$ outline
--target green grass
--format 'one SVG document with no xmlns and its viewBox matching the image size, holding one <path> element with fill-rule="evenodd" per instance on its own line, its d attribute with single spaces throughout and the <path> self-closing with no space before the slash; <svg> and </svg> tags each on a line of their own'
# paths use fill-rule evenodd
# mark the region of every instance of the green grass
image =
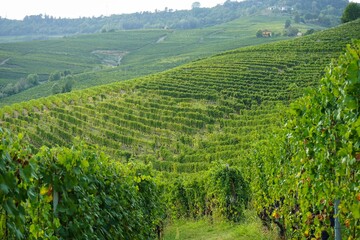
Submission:
<svg viewBox="0 0 360 240">
<path fill-rule="evenodd" d="M 277 231 L 269 231 L 264 228 L 260 220 L 256 216 L 255 212 L 251 211 L 246 211 L 245 221 L 237 224 L 221 221 L 211 223 L 209 219 L 196 221 L 192 220 L 178 220 L 170 223 L 165 227 L 164 236 L 164 240 L 235 240 L 233 239 L 242 240 L 273 240 L 278 239 Z"/>
<path fill-rule="evenodd" d="M 166 70 L 185 63 L 233 49 L 241 47 L 266 43 L 288 39 L 287 37 L 265 38 L 256 38 L 256 32 L 260 29 L 268 29 L 278 33 L 282 31 L 287 16 L 253 16 L 241 18 L 224 24 L 202 29 L 184 30 L 152 30 L 122 31 L 103 34 L 83 35 L 45 41 L 0 44 L 0 60 L 10 58 L 8 62 L 0 67 L 0 84 L 4 85 L 10 82 L 14 82 L 30 73 L 37 73 L 45 80 L 48 74 L 57 70 L 62 71 L 69 69 L 75 74 L 74 78 L 75 82 L 74 89 L 82 89 L 90 87 L 134 78 Z M 46 83 L 34 88 L 0 100 L 0 106 L 8 105 L 13 103 L 51 95 L 51 88 L 54 83 Z M 118 67 L 111 67 L 104 65 L 102 57 L 93 53 L 97 50 L 113 50 L 127 52 Z M 317 27 L 308 25 L 295 25 L 304 30 Z M 157 41 L 164 36 L 163 41 Z"/>
</svg>

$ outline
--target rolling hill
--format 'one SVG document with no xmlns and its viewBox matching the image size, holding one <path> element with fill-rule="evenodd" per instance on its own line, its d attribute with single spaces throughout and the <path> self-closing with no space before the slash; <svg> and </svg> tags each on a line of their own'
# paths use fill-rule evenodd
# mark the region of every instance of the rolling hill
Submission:
<svg viewBox="0 0 360 240">
<path fill-rule="evenodd" d="M 114 158 L 126 162 L 139 162 L 150 163 L 155 170 L 158 177 L 166 184 L 161 185 L 165 190 L 168 203 L 169 216 L 179 217 L 198 218 L 208 214 L 206 207 L 214 205 L 225 217 L 231 220 L 238 219 L 237 211 L 223 212 L 222 205 L 194 194 L 193 189 L 200 189 L 199 194 L 210 190 L 205 187 L 209 178 L 214 180 L 215 169 L 220 168 L 217 164 L 227 164 L 226 170 L 236 175 L 236 182 L 230 182 L 237 188 L 241 171 L 245 182 L 251 179 L 251 172 L 247 172 L 249 148 L 282 124 L 281 116 L 285 106 L 302 95 L 306 88 L 317 86 L 330 60 L 338 56 L 352 40 L 360 38 L 360 22 L 356 21 L 305 37 L 263 45 L 246 47 L 221 53 L 183 65 L 167 71 L 142 77 L 129 81 L 109 84 L 6 106 L 0 109 L 0 124 L 16 133 L 24 133 L 28 141 L 37 147 L 44 145 L 51 146 L 71 146 L 74 138 L 79 137 L 91 145 L 96 145 Z"/>
<path fill-rule="evenodd" d="M 14 84 L 30 74 L 37 74 L 41 84 L 19 93 L 1 99 L 0 106 L 36 98 L 52 95 L 52 87 L 55 82 L 47 82 L 49 75 L 55 72 L 69 71 L 72 73 L 73 89 L 83 89 L 89 87 L 133 78 L 166 70 L 197 59 L 213 55 L 220 52 L 237 48 L 287 39 L 287 37 L 279 36 L 271 38 L 256 38 L 256 32 L 260 29 L 270 29 L 274 34 L 281 34 L 286 20 L 289 16 L 277 15 L 273 16 L 255 16 L 240 18 L 230 22 L 202 29 L 184 30 L 139 30 L 112 32 L 100 34 L 75 36 L 52 40 L 15 43 L 0 44 L 0 85 L 2 89 L 10 84 Z M 300 29 L 303 33 L 312 28 L 319 29 L 316 25 L 294 24 L 293 26 Z M 64 85 L 67 79 L 64 78 L 56 83 Z"/>
<path fill-rule="evenodd" d="M 77 135 L 91 143 L 106 146 L 110 153 L 116 154 L 116 150 L 129 152 L 136 157 L 145 154 L 155 155 L 163 145 L 177 157 L 172 161 L 165 161 L 157 159 L 156 163 L 163 165 L 181 165 L 182 160 L 187 165 L 201 165 L 206 169 L 207 162 L 191 162 L 192 158 L 202 159 L 206 153 L 216 159 L 223 159 L 220 153 L 231 152 L 230 160 L 240 154 L 230 148 L 241 150 L 240 146 L 251 134 L 244 135 L 245 139 L 238 139 L 242 129 L 246 132 L 257 128 L 258 121 L 266 128 L 277 115 L 269 106 L 288 102 L 302 95 L 304 88 L 316 85 L 330 59 L 336 57 L 353 38 L 357 38 L 358 28 L 356 22 L 306 37 L 255 47 L 249 47 L 227 52 L 182 66 L 165 72 L 129 81 L 91 88 L 64 95 L 56 95 L 46 98 L 26 102 L 2 108 L 2 120 L 4 125 L 31 134 L 32 142 L 36 145 L 65 145 L 70 143 L 72 138 Z M 208 148 L 204 149 L 208 141 L 218 142 L 218 146 L 224 145 L 224 152 L 214 148 L 214 156 Z M 181 159 L 182 151 L 186 151 L 186 159 Z M 229 140 L 234 136 L 233 143 Z"/>
</svg>

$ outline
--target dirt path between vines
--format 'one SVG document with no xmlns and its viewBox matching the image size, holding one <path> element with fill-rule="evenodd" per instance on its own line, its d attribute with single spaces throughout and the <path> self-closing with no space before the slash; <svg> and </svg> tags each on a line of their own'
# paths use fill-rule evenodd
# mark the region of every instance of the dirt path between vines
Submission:
<svg viewBox="0 0 360 240">
<path fill-rule="evenodd" d="M 1 62 L 0 61 L 0 66 L 4 65 L 11 59 L 9 58 L 6 59 Z"/>
<path fill-rule="evenodd" d="M 164 41 L 167 37 L 167 35 L 165 35 L 161 37 L 156 41 L 156 43 L 160 43 Z"/>
</svg>

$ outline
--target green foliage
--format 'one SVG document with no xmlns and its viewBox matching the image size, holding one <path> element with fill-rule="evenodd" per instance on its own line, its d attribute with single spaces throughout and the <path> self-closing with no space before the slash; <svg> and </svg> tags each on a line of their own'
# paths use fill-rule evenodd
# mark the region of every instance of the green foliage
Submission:
<svg viewBox="0 0 360 240">
<path fill-rule="evenodd" d="M 62 90 L 60 84 L 58 83 L 54 83 L 52 86 L 51 90 L 52 94 L 57 94 L 61 93 Z"/>
<path fill-rule="evenodd" d="M 192 5 L 192 9 L 200 8 L 201 6 L 200 2 L 193 2 Z"/>
<path fill-rule="evenodd" d="M 273 12 L 279 12 L 287 14 L 292 14 L 294 18 L 295 22 L 299 22 L 316 24 L 327 27 L 331 26 L 335 26 L 340 23 L 339 19 L 349 1 L 345 0 L 320 0 L 322 1 L 305 0 L 299 1 L 289 0 L 279 1 L 267 0 L 262 2 L 266 4 L 273 9 Z"/>
<path fill-rule="evenodd" d="M 1 236 L 7 239 L 82 239 L 87 238 L 108 239 L 112 238 L 125 239 L 148 239 L 155 238 L 155 227 L 161 219 L 162 209 L 158 190 L 149 167 L 138 165 L 125 166 L 116 161 L 112 161 L 104 154 L 80 142 L 76 142 L 72 148 L 52 148 L 42 147 L 36 155 L 23 140 L 22 134 L 15 138 L 7 131 L 1 129 L 1 162 L 0 166 L 1 174 L 0 192 L 1 212 Z"/>
<path fill-rule="evenodd" d="M 259 16 L 270 7 L 276 6 L 275 13 L 286 13 L 290 14 L 295 12 L 303 16 L 307 15 L 307 19 L 313 23 L 320 24 L 319 18 L 325 16 L 331 19 L 331 26 L 335 26 L 339 23 L 338 19 L 341 15 L 348 1 L 340 0 L 324 0 L 320 1 L 304 0 L 300 2 L 291 0 L 281 1 L 277 0 L 259 1 L 250 0 L 237 2 L 238 1 L 228 1 L 211 8 L 200 8 L 200 4 L 197 1 L 192 4 L 192 10 L 184 11 L 176 11 L 167 8 L 153 12 L 147 12 L 128 14 L 86 18 L 70 19 L 59 19 L 46 15 L 39 15 L 27 16 L 21 21 L 9 20 L 4 18 L 0 19 L 0 35 L 21 36 L 38 35 L 34 38 L 43 39 L 50 35 L 64 36 L 81 33 L 93 33 L 112 30 L 147 29 L 160 29 L 169 28 L 174 29 L 195 27 L 200 28 L 216 25 L 220 25 L 240 17 L 258 14 Z"/>
<path fill-rule="evenodd" d="M 219 165 L 210 170 L 210 194 L 207 195 L 214 196 L 212 200 L 215 205 L 224 217 L 231 221 L 238 222 L 244 219 L 244 210 L 247 206 L 250 199 L 250 194 L 248 184 L 244 179 L 239 169 L 235 167 L 231 167 L 228 165 Z"/>
<path fill-rule="evenodd" d="M 65 70 L 63 73 L 64 78 L 65 77 L 68 76 L 72 74 L 70 70 Z"/>
<path fill-rule="evenodd" d="M 62 93 L 71 92 L 73 86 L 73 82 L 74 82 L 72 77 L 71 76 L 67 76 L 66 79 L 66 81 L 64 87 L 62 89 Z"/>
<path fill-rule="evenodd" d="M 200 29 L 172 31 L 168 30 L 152 30 L 120 31 L 104 34 L 81 35 L 74 37 L 59 38 L 46 41 L 36 41 L 5 44 L 1 45 L 0 59 L 11 58 L 8 62 L 0 67 L 0 89 L 3 79 L 6 83 L 13 83 L 17 81 L 27 73 L 37 72 L 39 76 L 39 80 L 42 84 L 1 100 L 0 106 L 6 104 L 52 95 L 51 89 L 54 82 L 46 82 L 52 72 L 61 72 L 65 76 L 67 71 L 71 71 L 74 81 L 74 90 L 133 78 L 166 70 L 194 60 L 243 46 L 253 45 L 283 39 L 258 39 L 253 35 L 259 29 L 265 29 L 271 21 L 272 29 L 277 29 L 280 33 L 285 18 L 281 16 L 251 16 L 221 25 Z M 60 81 L 63 87 L 66 81 L 63 77 Z M 16 68 L 10 67 L 14 65 L 18 66 Z M 33 49 L 29 53 L 28 49 Z"/>
<path fill-rule="evenodd" d="M 315 31 L 314 29 L 310 29 L 308 30 L 304 33 L 305 37 L 306 35 L 310 35 L 316 32 Z"/>
<path fill-rule="evenodd" d="M 286 228 L 288 236 L 294 238 L 312 237 L 319 238 L 326 235 L 334 236 L 332 218 L 336 217 L 340 219 L 342 236 L 345 239 L 356 239 L 360 237 L 360 232 L 358 227 L 360 203 L 359 186 L 360 133 L 359 129 L 360 83 L 360 42 L 356 41 L 352 46 L 348 46 L 346 53 L 330 65 L 318 89 L 312 91 L 292 105 L 292 114 L 287 123 L 287 130 L 279 133 L 278 140 L 272 140 L 271 146 L 257 150 L 254 159 L 254 170 L 256 174 L 252 183 L 254 195 L 259 212 Z M 334 213 L 334 204 L 338 199 L 340 203 L 340 213 L 335 217 Z M 263 206 L 268 212 L 263 212 Z"/>
<path fill-rule="evenodd" d="M 291 20 L 287 19 L 285 22 L 285 24 L 284 28 L 286 29 L 290 27 L 291 27 Z"/>
<path fill-rule="evenodd" d="M 259 203 L 265 199 L 268 207 L 276 201 L 278 206 L 284 193 L 272 187 L 274 183 L 288 184 L 280 178 L 286 173 L 285 158 L 277 150 L 280 145 L 272 142 L 261 145 L 270 133 L 280 125 L 282 108 L 303 94 L 303 88 L 316 86 L 325 66 L 331 58 L 339 54 L 350 40 L 359 36 L 359 25 L 356 21 L 337 28 L 317 33 L 305 38 L 299 38 L 289 41 L 239 49 L 222 53 L 210 58 L 196 61 L 166 72 L 120 83 L 115 83 L 21 103 L 0 109 L 0 122 L 17 133 L 24 132 L 29 140 L 43 153 L 44 158 L 50 159 L 52 153 L 59 159 L 65 158 L 59 153 L 63 152 L 75 159 L 73 152 L 82 156 L 81 149 L 70 146 L 76 135 L 91 145 L 96 145 L 114 158 L 128 162 L 140 162 L 151 163 L 158 176 L 156 182 L 163 193 L 160 197 L 167 207 L 156 208 L 156 196 L 147 194 L 153 183 L 134 176 L 135 182 L 141 181 L 138 187 L 145 196 L 134 195 L 131 189 L 127 192 L 119 185 L 126 195 L 118 194 L 127 207 L 127 198 L 134 199 L 135 208 L 130 208 L 137 221 L 143 222 L 144 211 L 148 216 L 165 214 L 174 218 L 204 218 L 241 221 L 248 199 L 245 183 L 258 183 L 262 187 L 252 189 L 253 201 Z M 64 210 L 59 216 L 59 223 L 50 218 L 32 228 L 34 233 L 76 236 L 76 232 L 87 233 L 98 230 L 76 222 L 73 230 L 68 221 L 76 221 Z M 86 206 L 81 206 L 77 199 L 85 202 L 106 220 L 112 218 L 98 209 L 98 203 L 102 201 L 102 196 L 88 189 L 79 191 L 74 188 L 71 194 L 56 190 L 60 196 L 77 196 L 63 209 L 73 209 L 72 203 L 77 206 L 75 212 L 92 224 L 93 219 L 88 214 Z M 104 176 L 100 173 L 89 172 L 91 186 L 101 186 L 94 180 Z M 66 160 L 64 165 L 55 164 L 66 176 L 79 173 L 69 172 L 66 167 L 72 160 Z M 73 169 L 86 176 L 90 167 L 77 169 L 75 165 Z M 50 150 L 50 156 L 41 145 L 64 147 Z M 279 210 L 273 214 L 279 224 L 283 224 Z M 250 152 L 252 143 L 260 146 L 255 155 Z M 114 175 L 123 181 L 128 182 L 106 168 L 102 172 L 109 173 L 107 177 Z M 37 209 L 46 209 L 46 194 Z M 82 186 L 86 185 L 79 177 L 73 182 Z M 266 152 L 265 144 L 273 144 L 273 150 Z M 260 160 L 248 161 L 250 155 L 258 156 Z M 259 212 L 265 204 L 256 204 Z M 283 28 L 284 19 L 279 23 L 279 29 Z M 43 192 L 48 189 L 51 184 L 44 185 Z M 167 212 L 159 214 L 154 208 Z M 56 209 L 62 210 L 60 201 Z M 68 219 L 62 222 L 60 215 Z M 257 167 L 250 168 L 252 161 Z M 65 150 L 72 147 L 75 152 Z M 85 195 L 90 195 L 92 199 L 86 199 Z M 153 223 L 161 222 L 158 217 Z M 45 229 L 42 233 L 35 229 Z M 260 173 L 260 178 L 253 178 Z M 111 209 L 118 209 L 110 204 Z M 60 227 L 53 230 L 60 222 Z M 282 152 L 287 152 L 283 146 Z M 268 162 L 267 157 L 272 157 Z"/>
<path fill-rule="evenodd" d="M 26 79 L 27 82 L 33 86 L 38 85 L 39 83 L 39 76 L 36 74 L 29 74 Z"/>
<path fill-rule="evenodd" d="M 36 176 L 35 165 L 34 161 L 31 156 L 32 152 L 31 148 L 27 145 L 23 145 L 23 135 L 21 134 L 13 138 L 9 132 L 0 128 L 1 143 L 0 146 L 0 199 L 1 206 L 0 210 L 1 220 L 1 228 L 2 232 L 0 234 L 4 239 L 20 238 L 24 238 L 26 217 L 26 208 L 25 204 L 28 199 L 36 197 L 32 182 Z"/>
<path fill-rule="evenodd" d="M 13 95 L 28 89 L 36 86 L 39 85 L 39 76 L 36 74 L 30 74 L 25 78 L 23 78 L 19 81 L 15 83 L 11 83 L 7 84 L 4 88 L 0 90 L 0 98 L 9 97 L 7 96 Z"/>
<path fill-rule="evenodd" d="M 1 123 L 17 132 L 26 132 L 31 134 L 30 141 L 38 147 L 46 144 L 50 146 L 58 144 L 68 146 L 74 136 L 78 136 L 90 143 L 104 147 L 106 152 L 114 156 L 124 158 L 128 153 L 132 156 L 154 155 L 154 165 L 156 169 L 178 172 L 187 171 L 196 171 L 208 169 L 210 162 L 215 160 L 236 161 L 243 153 L 257 128 L 261 129 L 275 121 L 273 108 L 278 103 L 291 101 L 301 95 L 304 88 L 316 85 L 326 64 L 341 51 L 349 39 L 359 35 L 359 25 L 356 21 L 334 29 L 317 33 L 305 38 L 273 44 L 245 48 L 227 52 L 211 58 L 203 59 L 173 70 L 131 81 L 93 88 L 26 102 L 1 110 Z M 64 82 L 60 80 L 51 84 Z M 186 163 L 192 167 L 185 167 Z"/>
<path fill-rule="evenodd" d="M 263 37 L 263 31 L 262 30 L 258 30 L 256 33 L 256 37 L 259 38 Z"/>
<path fill-rule="evenodd" d="M 61 72 L 57 71 L 52 73 L 49 75 L 48 81 L 57 81 L 61 79 Z"/>
<path fill-rule="evenodd" d="M 301 19 L 300 15 L 299 14 L 295 14 L 294 21 L 296 23 L 300 23 Z"/>
<path fill-rule="evenodd" d="M 341 18 L 342 23 L 347 23 L 345 22 L 353 21 L 359 18 L 360 18 L 360 4 L 358 3 L 353 2 L 349 3 L 345 9 Z"/>
<path fill-rule="evenodd" d="M 244 220 L 244 211 L 250 199 L 248 183 L 244 180 L 240 171 L 238 168 L 222 164 L 216 164 L 206 172 L 202 172 L 197 176 L 192 176 L 191 178 L 181 177 L 176 178 L 172 183 L 166 186 L 165 197 L 168 204 L 168 210 L 173 218 L 190 217 L 196 219 L 202 218 L 206 216 L 211 218 L 220 219 L 225 219 L 234 222 L 239 222 Z"/>
<path fill-rule="evenodd" d="M 299 29 L 293 27 L 290 27 L 286 28 L 284 32 L 284 36 L 292 37 L 297 36 L 298 32 L 299 34 Z"/>
</svg>

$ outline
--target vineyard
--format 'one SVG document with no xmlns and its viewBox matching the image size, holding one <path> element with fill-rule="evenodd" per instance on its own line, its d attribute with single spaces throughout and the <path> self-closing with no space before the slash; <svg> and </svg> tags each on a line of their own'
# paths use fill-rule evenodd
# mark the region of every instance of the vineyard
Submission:
<svg viewBox="0 0 360 240">
<path fill-rule="evenodd" d="M 76 147 L 72 147 L 78 137 L 93 149 L 103 152 L 122 163 L 120 172 L 131 171 L 128 176 L 137 175 L 125 164 L 145 164 L 154 170 L 138 179 L 129 177 L 127 184 L 137 188 L 131 193 L 140 211 L 149 211 L 154 217 L 153 226 L 148 222 L 142 223 L 150 229 L 157 227 L 163 217 L 197 219 L 206 216 L 212 219 L 225 219 L 236 222 L 242 221 L 244 209 L 251 203 L 250 192 L 255 185 L 250 182 L 255 177 L 254 166 L 248 162 L 254 157 L 253 150 L 261 144 L 265 145 L 269 135 L 281 127 L 285 118 L 284 108 L 303 95 L 305 89 L 317 87 L 329 62 L 343 53 L 352 40 L 360 38 L 360 25 L 357 21 L 305 37 L 263 45 L 241 48 L 183 65 L 168 71 L 127 81 L 105 85 L 6 106 L 0 109 L 0 125 L 16 134 L 24 133 L 24 139 L 34 146 L 33 153 L 22 154 L 32 160 L 31 154 L 42 157 L 49 151 L 48 158 L 54 160 L 61 150 L 45 150 L 54 146 L 81 151 Z M 162 213 L 144 205 L 148 201 L 143 199 L 144 188 L 139 190 L 140 183 L 151 185 L 154 181 L 162 192 L 162 203 L 166 205 L 166 211 Z M 68 218 L 59 215 L 60 223 L 56 220 L 49 232 L 55 236 L 67 236 L 61 234 L 72 234 L 71 229 L 65 229 Z M 105 176 L 89 170 L 90 178 L 100 186 L 103 182 L 109 184 Z M 33 187 L 40 189 L 46 186 L 48 190 L 55 183 L 43 182 Z M 105 238 L 112 232 L 104 222 L 104 230 L 99 234 Z M 40 170 L 46 168 L 47 163 L 38 161 L 39 169 L 35 175 L 44 174 Z M 26 204 L 45 204 L 31 198 L 27 200 L 19 199 Z M 43 232 L 25 233 L 15 225 L 12 229 L 35 237 Z M 125 235 L 126 226 L 115 226 L 113 230 Z M 101 207 L 101 201 L 108 202 L 100 196 L 90 194 Z M 57 163 L 69 170 L 65 161 Z M 88 159 L 91 153 L 84 154 L 80 159 Z M 24 214 L 24 221 L 31 216 L 32 212 Z M 86 190 L 81 196 L 87 201 Z M 153 198 L 155 193 L 149 193 L 146 197 Z M 8 208 L 3 208 L 3 213 L 9 214 Z M 137 226 L 133 226 L 132 233 L 136 232 Z M 258 204 L 260 212 L 264 203 Z M 152 236 L 148 231 L 142 236 Z M 280 200 L 276 194 L 272 200 Z M 357 222 L 349 222 L 353 227 Z M 47 198 L 44 193 L 40 198 Z M 275 219 L 281 218 L 275 214 Z M 85 169 L 87 164 L 81 166 Z"/>
<path fill-rule="evenodd" d="M 30 74 L 38 74 L 40 84 L 28 89 L 1 99 L 0 107 L 9 104 L 52 95 L 51 88 L 55 82 L 48 81 L 49 75 L 55 72 L 69 71 L 74 83 L 73 89 L 81 89 L 129 79 L 163 71 L 190 62 L 197 59 L 207 57 L 231 49 L 282 40 L 288 38 L 283 36 L 271 38 L 258 38 L 254 35 L 258 29 L 270 28 L 280 34 L 287 16 L 254 16 L 242 18 L 223 24 L 202 29 L 184 30 L 142 30 L 120 31 L 85 35 L 69 36 L 46 41 L 40 41 L 5 43 L 0 44 L 0 84 L 0 97 L 3 90 L 9 83 L 13 84 Z M 303 32 L 311 28 L 319 30 L 319 26 L 300 24 L 293 24 Z M 65 84 L 66 77 L 57 81 L 58 84 Z"/>
<path fill-rule="evenodd" d="M 283 238 L 287 237 L 293 239 L 358 239 L 360 235 L 359 221 L 360 217 L 360 194 L 359 190 L 360 168 L 360 116 L 359 111 L 360 97 L 359 93 L 360 67 L 360 41 L 358 40 L 348 46 L 345 53 L 327 67 L 325 76 L 321 79 L 319 87 L 310 91 L 303 97 L 292 104 L 285 127 L 262 144 L 255 147 L 249 163 L 253 164 L 252 186 L 254 203 L 263 221 L 268 225 L 271 221 L 277 225 Z"/>
</svg>

